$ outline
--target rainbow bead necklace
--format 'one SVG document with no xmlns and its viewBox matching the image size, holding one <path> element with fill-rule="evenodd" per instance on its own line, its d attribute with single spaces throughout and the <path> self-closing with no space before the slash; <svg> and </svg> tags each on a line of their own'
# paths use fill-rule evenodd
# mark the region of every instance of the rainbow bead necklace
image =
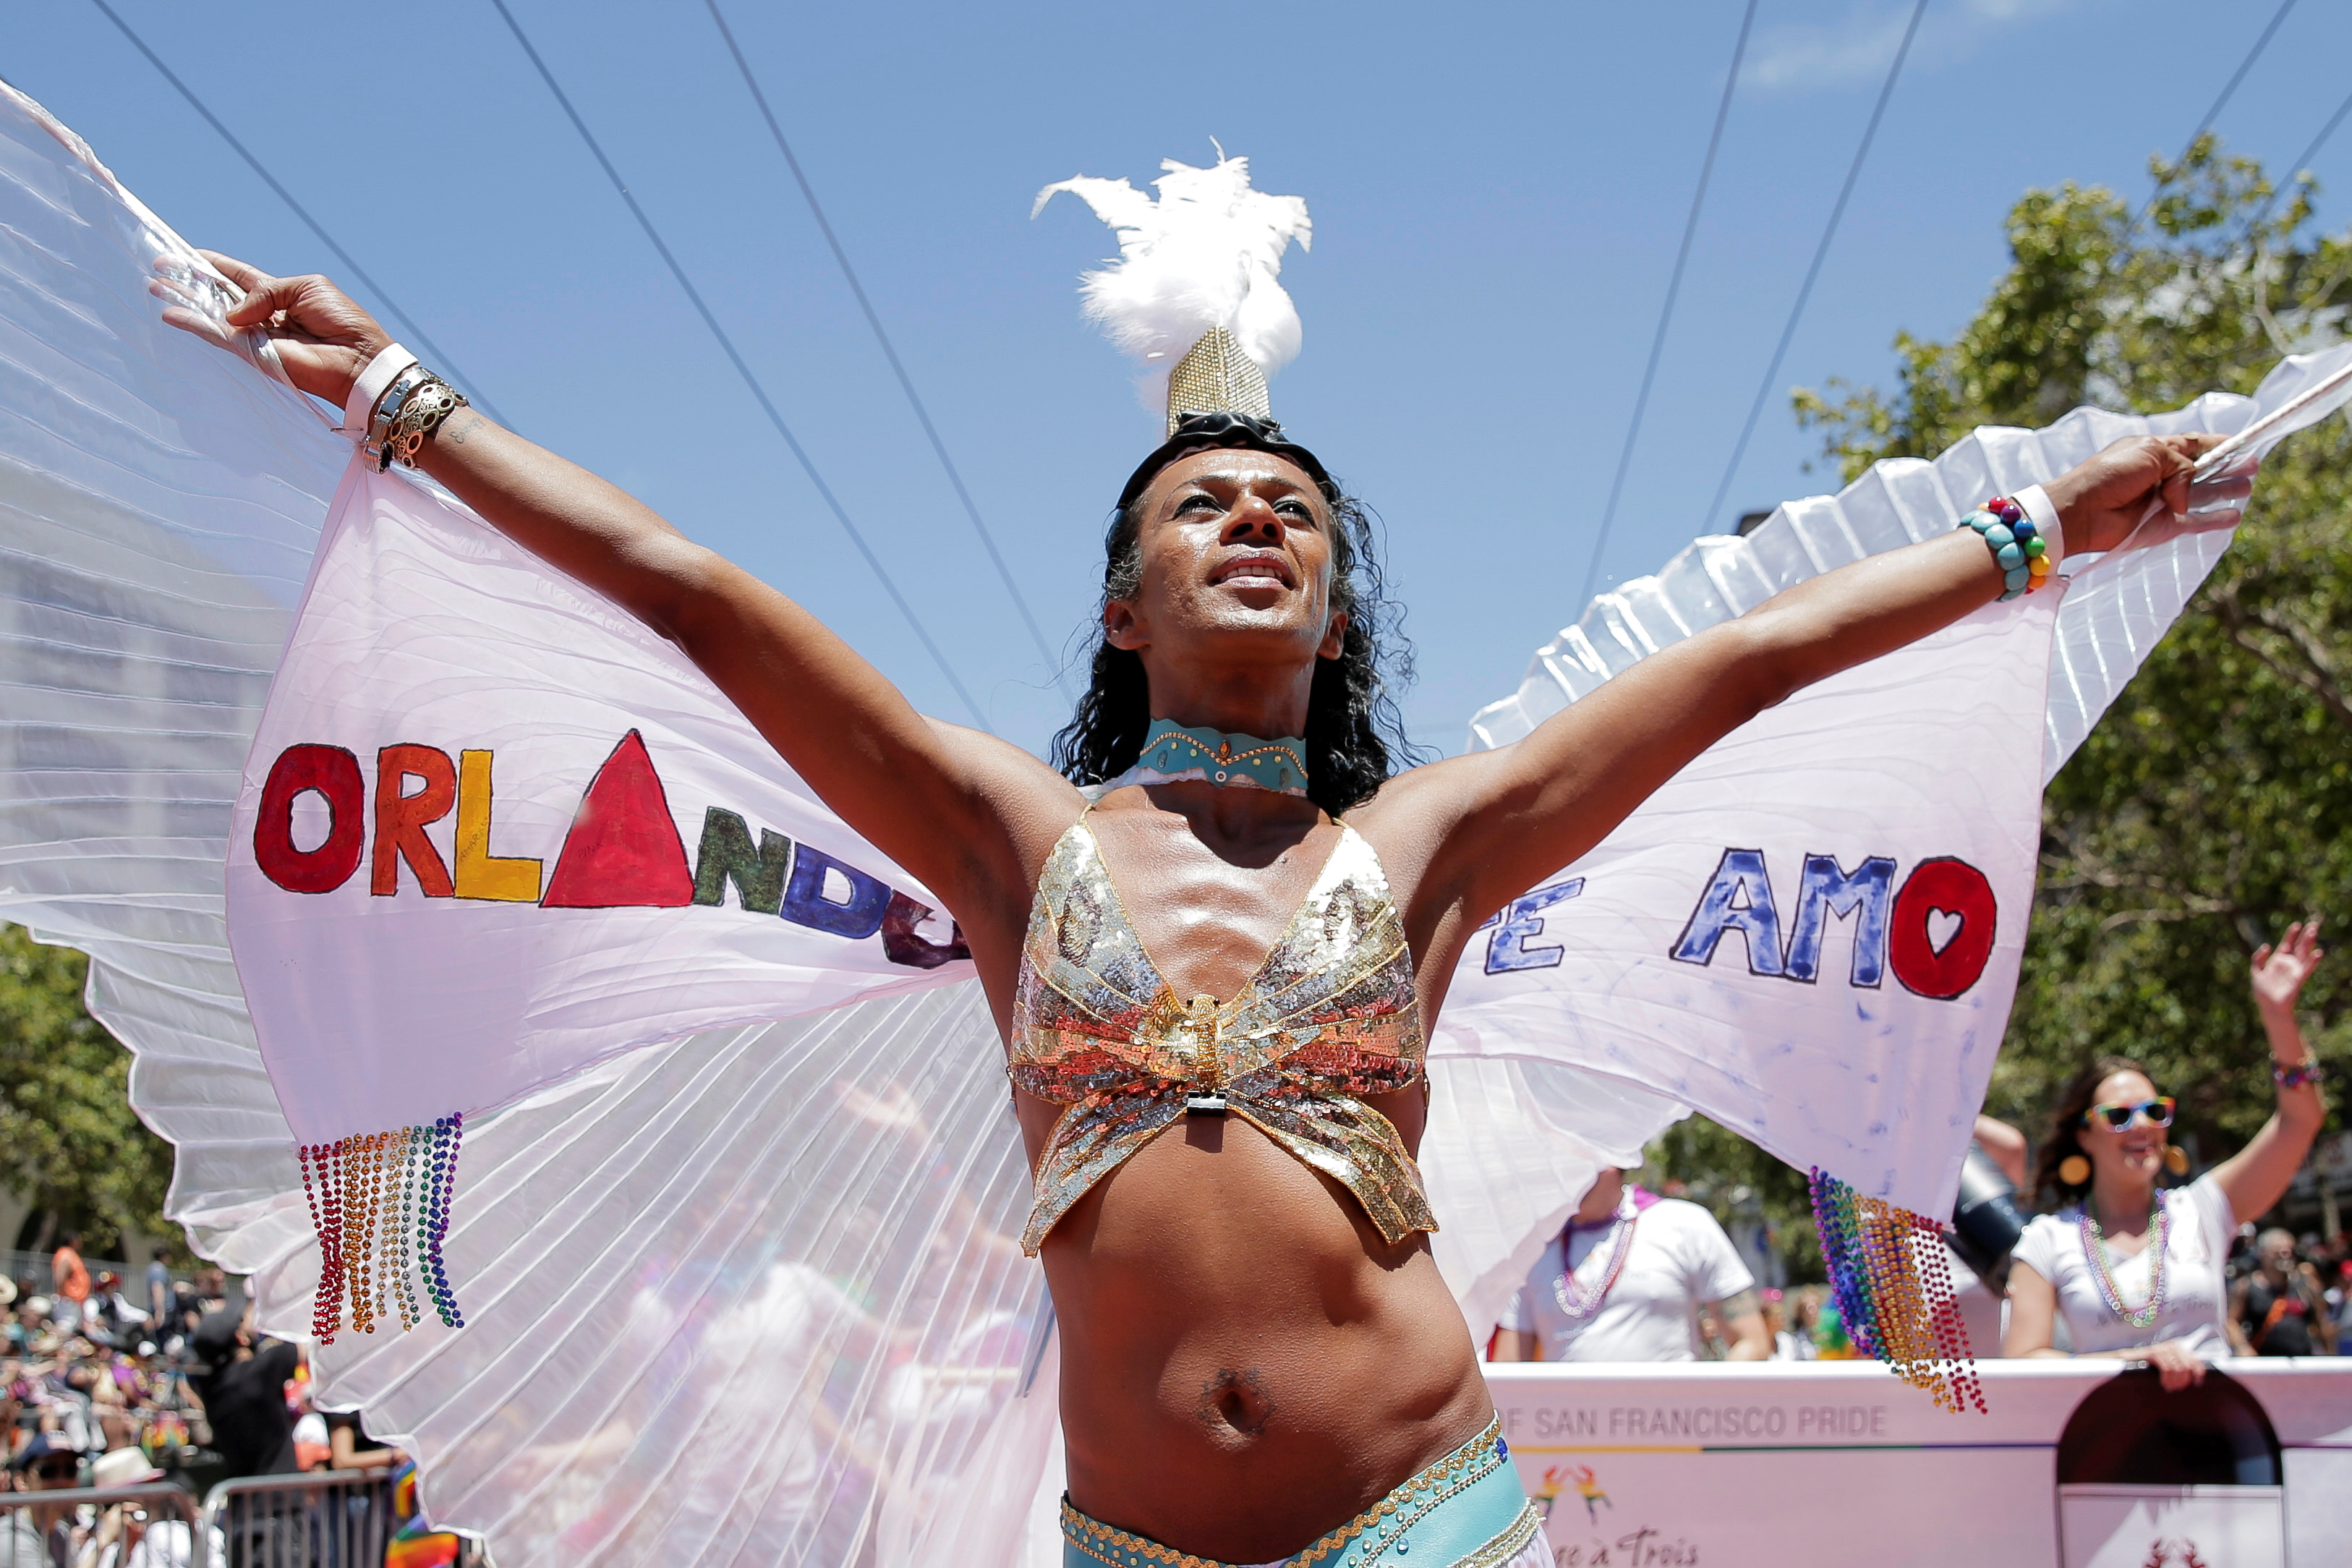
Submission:
<svg viewBox="0 0 2352 1568">
<path fill-rule="evenodd" d="M 2151 1279 L 2148 1299 L 2138 1308 L 2126 1307 L 2113 1271 L 2099 1225 L 2093 1213 L 2093 1200 L 2087 1196 L 2077 1222 L 2086 1258 L 2091 1263 L 2099 1291 L 2107 1307 L 2126 1324 L 2138 1330 L 2151 1327 L 2160 1318 L 2168 1297 L 2167 1257 L 2168 1235 L 2168 1209 L 2160 1190 L 2153 1194 L 2147 1251 L 2151 1260 Z"/>
<path fill-rule="evenodd" d="M 1628 1255 L 1638 1212 L 1632 1191 L 1624 1192 L 1612 1222 L 1609 1239 L 1610 1256 L 1598 1287 L 1587 1293 L 1574 1278 L 1574 1270 L 1569 1260 L 1569 1237 L 1565 1232 L 1562 1237 L 1562 1273 L 1554 1279 L 1553 1289 L 1557 1306 L 1578 1327 L 1599 1311 L 1622 1270 Z"/>
</svg>

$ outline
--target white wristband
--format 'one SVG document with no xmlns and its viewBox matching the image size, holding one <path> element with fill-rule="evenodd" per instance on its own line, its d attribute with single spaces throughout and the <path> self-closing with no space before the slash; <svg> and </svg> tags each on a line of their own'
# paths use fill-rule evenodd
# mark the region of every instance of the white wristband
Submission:
<svg viewBox="0 0 2352 1568">
<path fill-rule="evenodd" d="M 417 362 L 417 357 L 395 342 L 380 351 L 371 361 L 355 382 L 345 405 L 342 432 L 357 442 L 364 441 L 368 420 L 375 404 L 397 376 Z"/>
<path fill-rule="evenodd" d="M 2063 524 L 2056 508 L 2041 485 L 2035 485 L 2019 492 L 2011 498 L 2024 512 L 2044 542 L 2053 574 L 2059 571 L 2065 554 Z"/>
</svg>

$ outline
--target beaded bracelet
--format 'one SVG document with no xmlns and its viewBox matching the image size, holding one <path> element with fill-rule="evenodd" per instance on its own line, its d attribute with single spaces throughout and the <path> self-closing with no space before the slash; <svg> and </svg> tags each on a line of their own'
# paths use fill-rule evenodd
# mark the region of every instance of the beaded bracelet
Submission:
<svg viewBox="0 0 2352 1568">
<path fill-rule="evenodd" d="M 1985 540 L 2004 576 L 2005 589 L 2000 600 L 2006 601 L 2042 585 L 2051 570 L 2046 543 L 2040 536 L 2038 529 L 2014 500 L 1997 496 L 1961 519 L 1958 527 L 1973 529 Z"/>
<path fill-rule="evenodd" d="M 2307 1086 L 2315 1086 L 2325 1081 L 2326 1074 L 2322 1065 L 2317 1059 L 2308 1059 L 2290 1067 L 2274 1065 L 2272 1075 L 2276 1085 L 2283 1089 L 2291 1089 Z"/>
</svg>

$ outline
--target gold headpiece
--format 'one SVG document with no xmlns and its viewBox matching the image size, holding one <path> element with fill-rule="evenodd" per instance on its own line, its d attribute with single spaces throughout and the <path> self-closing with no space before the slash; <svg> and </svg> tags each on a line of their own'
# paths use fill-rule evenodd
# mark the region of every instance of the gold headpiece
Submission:
<svg viewBox="0 0 2352 1568">
<path fill-rule="evenodd" d="M 1271 419 L 1268 383 L 1263 371 L 1242 349 L 1231 332 L 1222 326 L 1211 329 L 1188 352 L 1171 373 L 1167 400 L 1166 434 L 1172 435 L 1182 419 L 1194 414 L 1235 413 Z"/>
</svg>

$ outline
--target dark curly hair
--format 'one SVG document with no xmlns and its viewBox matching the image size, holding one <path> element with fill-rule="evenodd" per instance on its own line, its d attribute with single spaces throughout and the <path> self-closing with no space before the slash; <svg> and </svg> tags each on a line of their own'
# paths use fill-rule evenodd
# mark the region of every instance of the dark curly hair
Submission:
<svg viewBox="0 0 2352 1568">
<path fill-rule="evenodd" d="M 2037 1153 L 2032 1187 L 2035 1201 L 2043 1203 L 2053 1194 L 2062 1205 L 2083 1199 L 2091 1183 L 2069 1184 L 2061 1179 L 2058 1167 L 2068 1157 L 2085 1153 L 2078 1141 L 2083 1119 L 2093 1104 L 2099 1085 L 2116 1073 L 2134 1072 L 2155 1080 L 2140 1061 L 2118 1055 L 2102 1055 L 2093 1058 L 2066 1082 L 2053 1109 L 2050 1130 Z"/>
<path fill-rule="evenodd" d="M 1315 479 L 1331 516 L 1333 543 L 1332 606 L 1349 615 L 1339 658 L 1318 660 L 1312 681 L 1305 735 L 1310 801 L 1335 816 L 1370 798 L 1391 774 L 1423 759 L 1408 740 L 1391 693 L 1412 680 L 1412 653 L 1402 628 L 1402 612 L 1386 595 L 1370 509 L 1323 474 L 1311 458 L 1300 465 Z M 1109 646 L 1098 623 L 1091 639 L 1090 683 L 1068 724 L 1054 738 L 1053 765 L 1083 786 L 1113 779 L 1135 764 L 1150 721 L 1148 679 L 1139 654 Z M 1140 498 L 1151 473 L 1185 451 L 1163 448 L 1137 474 L 1108 527 L 1102 605 L 1132 596 L 1141 586 Z M 1277 429 L 1271 442 L 1236 429 L 1234 438 L 1202 442 L 1189 450 L 1231 446 L 1265 450 L 1282 446 Z"/>
</svg>

